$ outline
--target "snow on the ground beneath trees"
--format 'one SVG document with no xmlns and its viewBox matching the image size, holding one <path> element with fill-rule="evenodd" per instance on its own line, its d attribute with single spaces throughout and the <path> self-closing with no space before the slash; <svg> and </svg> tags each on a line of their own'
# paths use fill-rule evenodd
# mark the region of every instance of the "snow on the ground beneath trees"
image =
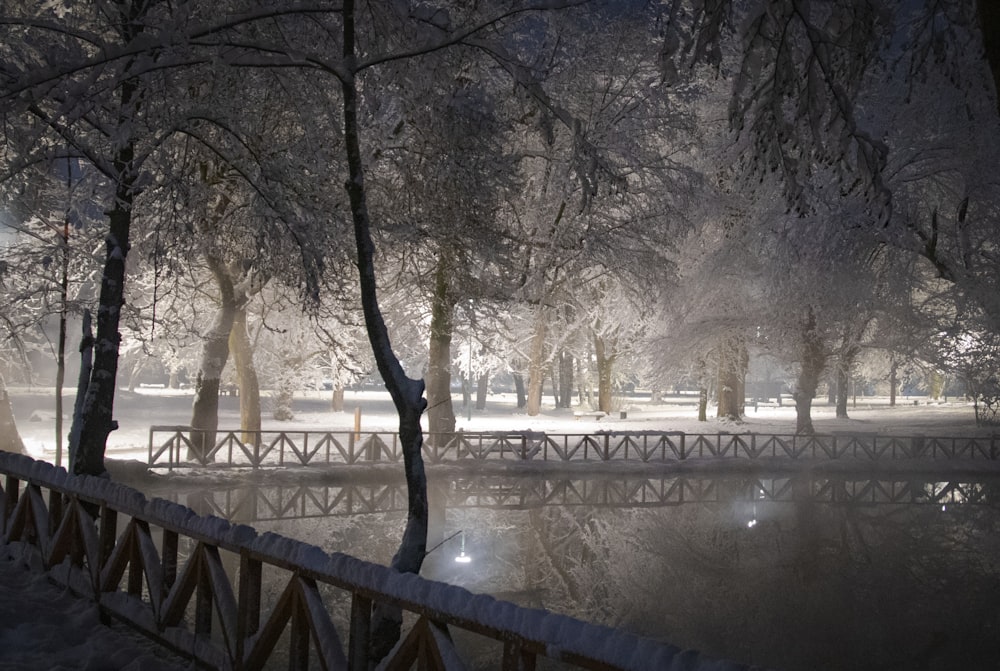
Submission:
<svg viewBox="0 0 1000 671">
<path fill-rule="evenodd" d="M 747 405 L 745 419 L 739 423 L 711 417 L 708 422 L 698 422 L 695 395 L 666 397 L 662 403 L 652 404 L 648 397 L 622 398 L 620 409 L 603 418 L 573 415 L 589 408 L 555 409 L 549 402 L 536 417 L 517 409 L 514 394 L 490 394 L 485 410 L 473 410 L 469 419 L 459 396 L 454 396 L 457 429 L 472 432 L 521 431 L 578 434 L 630 431 L 678 431 L 688 433 L 723 433 L 793 434 L 795 429 L 795 409 L 789 400 L 783 405 Z M 849 419 L 836 419 L 834 408 L 821 399 L 815 400 L 812 415 L 817 434 L 845 433 L 905 436 L 918 435 L 945 437 L 992 434 L 996 427 L 976 427 L 973 404 L 962 401 L 930 401 L 923 397 L 898 397 L 896 407 L 890 407 L 886 397 L 862 397 L 848 407 Z M 269 399 L 263 398 L 263 430 L 290 431 L 333 431 L 354 429 L 357 410 L 362 431 L 397 431 L 398 419 L 387 393 L 371 391 L 346 392 L 343 412 L 329 411 L 330 392 L 300 391 L 293 406 L 296 416 L 287 422 L 269 418 Z M 148 451 L 150 425 L 180 426 L 189 424 L 193 399 L 192 391 L 147 388 L 131 392 L 119 390 L 114 415 L 120 427 L 109 436 L 107 457 L 145 461 Z M 18 430 L 30 455 L 51 462 L 55 461 L 54 394 L 52 388 L 10 389 Z M 220 430 L 239 428 L 239 398 L 224 396 L 220 398 Z M 69 433 L 69 415 L 63 423 L 63 433 Z M 72 396 L 63 406 L 72 407 Z"/>
</svg>

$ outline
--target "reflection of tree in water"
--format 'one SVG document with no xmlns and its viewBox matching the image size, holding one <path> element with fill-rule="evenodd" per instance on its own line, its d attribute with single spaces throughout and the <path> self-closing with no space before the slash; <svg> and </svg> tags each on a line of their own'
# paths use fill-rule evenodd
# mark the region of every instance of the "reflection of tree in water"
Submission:
<svg viewBox="0 0 1000 671">
<path fill-rule="evenodd" d="M 1000 621 L 996 596 L 1000 594 L 1000 515 L 988 506 L 887 505 L 851 506 L 806 502 L 756 505 L 758 524 L 747 527 L 747 502 L 738 500 L 731 505 L 689 505 L 658 509 L 544 508 L 530 512 L 537 550 L 530 578 L 552 588 L 546 607 L 721 656 L 786 669 L 955 669 L 988 668 L 1000 657 Z"/>
</svg>

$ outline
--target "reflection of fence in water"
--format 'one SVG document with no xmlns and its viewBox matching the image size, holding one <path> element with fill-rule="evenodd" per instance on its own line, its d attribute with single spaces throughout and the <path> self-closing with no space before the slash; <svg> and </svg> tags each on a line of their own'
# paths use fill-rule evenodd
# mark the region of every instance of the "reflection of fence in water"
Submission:
<svg viewBox="0 0 1000 671">
<path fill-rule="evenodd" d="M 448 508 L 532 509 L 548 505 L 635 508 L 752 501 L 785 503 L 809 501 L 830 504 L 891 504 L 940 505 L 957 503 L 997 507 L 1000 497 L 1000 483 L 992 486 L 977 482 L 941 481 L 914 479 L 820 477 L 714 478 L 683 476 L 662 477 L 526 479 L 516 481 L 485 477 L 458 479 L 447 493 Z M 245 522 L 253 522 L 406 511 L 406 487 L 403 482 L 381 483 L 264 486 L 247 483 L 231 489 L 207 489 L 180 495 L 167 495 L 199 512 Z"/>
<path fill-rule="evenodd" d="M 588 434 L 550 434 L 531 432 L 454 433 L 425 435 L 423 454 L 428 463 L 472 462 L 490 460 L 577 462 L 617 461 L 659 463 L 693 459 L 757 459 L 761 458 L 897 460 L 920 459 L 971 460 L 996 460 L 1000 454 L 1000 436 L 942 437 L 910 436 L 886 436 L 875 434 L 788 435 L 742 434 L 688 434 L 680 432 L 623 432 Z M 403 460 L 397 434 L 372 432 L 260 431 L 218 430 L 213 447 L 207 454 L 198 454 L 190 440 L 191 428 L 180 426 L 154 426 L 150 428 L 148 465 L 169 468 L 196 465 L 259 467 L 297 465 L 397 463 Z"/>
<path fill-rule="evenodd" d="M 491 647 L 491 657 L 505 669 L 535 668 L 539 659 L 549 657 L 563 668 L 622 670 L 646 663 L 651 668 L 669 668 L 679 661 L 679 648 L 537 609 L 524 608 L 450 585 L 430 581 L 273 534 L 259 534 L 250 527 L 190 514 L 189 510 L 162 500 L 148 501 L 137 492 L 102 479 L 70 477 L 62 469 L 18 455 L 2 453 L 0 465 L 0 543 L 21 545 L 35 570 L 43 570 L 77 596 L 94 601 L 104 618 L 117 618 L 207 669 L 264 669 L 277 662 L 290 669 L 322 668 L 367 671 L 373 663 L 368 642 L 373 630 L 373 603 L 384 602 L 400 608 L 406 616 L 402 642 L 385 657 L 386 668 L 455 669 L 462 659 L 449 631 L 461 632 Z M 745 669 L 739 664 L 712 663 L 712 668 Z M 690 651 L 683 653 L 683 664 L 699 665 Z"/>
</svg>

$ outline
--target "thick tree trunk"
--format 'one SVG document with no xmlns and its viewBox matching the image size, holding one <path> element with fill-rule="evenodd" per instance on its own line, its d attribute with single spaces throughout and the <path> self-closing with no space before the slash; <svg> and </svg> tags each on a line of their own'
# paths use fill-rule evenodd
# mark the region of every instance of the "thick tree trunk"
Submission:
<svg viewBox="0 0 1000 671">
<path fill-rule="evenodd" d="M 793 395 L 796 406 L 796 433 L 806 435 L 815 433 L 811 418 L 811 407 L 825 363 L 825 355 L 823 351 L 823 342 L 818 332 L 814 313 L 810 307 L 803 325 L 802 334 L 802 344 L 800 368 L 796 389 Z"/>
<path fill-rule="evenodd" d="M 201 358 L 195 384 L 192 412 L 190 442 L 188 459 L 204 460 L 215 445 L 218 422 L 219 394 L 221 382 L 221 376 L 229 356 L 229 341 L 237 309 L 233 285 L 220 259 L 207 253 L 206 259 L 219 288 L 220 302 L 214 321 L 203 337 Z"/>
<path fill-rule="evenodd" d="M 485 410 L 488 391 L 488 385 L 489 377 L 486 373 L 478 377 L 477 382 L 477 390 L 475 408 L 478 410 Z"/>
<path fill-rule="evenodd" d="M 331 412 L 343 412 L 345 400 L 345 392 L 344 385 L 338 381 L 335 381 L 331 397 Z"/>
<path fill-rule="evenodd" d="M 366 328 L 378 369 L 394 402 L 399 418 L 399 432 L 408 492 L 408 515 L 403 537 L 391 565 L 400 572 L 418 573 L 425 557 L 428 526 L 427 481 L 421 452 L 423 440 L 420 421 L 427 404 L 423 397 L 425 383 L 407 377 L 391 346 L 386 325 L 378 304 L 374 262 L 375 251 L 367 205 L 358 120 L 358 94 L 353 67 L 355 63 L 355 49 L 354 0 L 343 2 L 344 62 L 348 70 L 341 79 L 344 117 L 344 140 L 349 170 L 348 180 L 345 185 L 349 198 L 355 235 L 360 288 Z M 402 613 L 398 607 L 379 603 L 375 606 L 371 626 L 370 652 L 373 663 L 382 659 L 398 640 L 402 622 Z"/>
<path fill-rule="evenodd" d="M 237 375 L 240 410 L 240 427 L 243 432 L 242 441 L 247 444 L 260 445 L 261 417 L 261 406 L 259 382 L 253 359 L 253 349 L 247 327 L 247 316 L 246 305 L 244 304 L 234 311 L 233 322 L 229 337 L 229 345 Z"/>
<path fill-rule="evenodd" d="M 597 409 L 607 413 L 612 412 L 613 400 L 613 373 L 616 356 L 614 349 L 614 338 L 609 342 L 599 335 L 594 334 L 594 348 L 596 361 L 598 382 L 598 400 Z"/>
<path fill-rule="evenodd" d="M 741 346 L 739 339 L 734 337 L 727 337 L 721 344 L 718 351 L 718 402 L 717 417 L 738 421 L 741 417 L 741 411 L 742 403 L 740 397 L 743 387 L 743 380 Z"/>
<path fill-rule="evenodd" d="M 451 253 L 443 249 L 439 254 L 435 271 L 435 287 L 431 302 L 431 317 L 428 362 L 426 381 L 428 431 L 433 440 L 440 440 L 447 444 L 455 430 L 456 420 L 451 392 L 451 345 L 454 328 L 454 314 L 455 302 L 449 289 L 449 281 L 452 269 Z"/>
<path fill-rule="evenodd" d="M 574 371 L 575 359 L 570 353 L 565 350 L 561 350 L 559 357 L 559 369 L 560 407 L 565 408 L 570 408 L 572 404 L 574 384 Z"/>
<path fill-rule="evenodd" d="M 529 355 L 528 384 L 526 411 L 529 416 L 537 416 L 540 412 L 543 393 L 543 386 L 546 372 L 545 357 L 545 346 L 548 329 L 548 309 L 540 305 L 537 310 L 533 333 L 531 338 Z"/>
</svg>

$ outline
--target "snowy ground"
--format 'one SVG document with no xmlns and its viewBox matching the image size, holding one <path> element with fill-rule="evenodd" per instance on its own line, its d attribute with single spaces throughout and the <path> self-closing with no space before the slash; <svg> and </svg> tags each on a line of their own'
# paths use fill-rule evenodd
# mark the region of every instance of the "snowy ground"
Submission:
<svg viewBox="0 0 1000 671">
<path fill-rule="evenodd" d="M 574 410 L 556 409 L 547 404 L 539 415 L 532 418 L 517 409 L 514 394 L 490 395 L 485 411 L 473 410 L 470 420 L 462 409 L 460 396 L 455 398 L 459 429 L 470 431 L 542 431 L 550 433 L 591 433 L 601 431 L 683 431 L 688 433 L 749 432 L 765 434 L 794 434 L 795 410 L 788 400 L 782 407 L 764 406 L 748 407 L 746 420 L 738 423 L 715 419 L 698 423 L 694 396 L 671 397 L 658 404 L 651 404 L 648 397 L 624 398 L 620 409 L 606 418 L 574 417 Z M 887 435 L 916 435 L 941 436 L 990 435 L 996 428 L 976 426 L 972 405 L 963 401 L 930 402 L 924 397 L 900 397 L 892 408 L 885 397 L 866 397 L 849 407 L 849 419 L 836 419 L 834 409 L 819 398 L 813 408 L 814 425 L 818 433 L 877 433 Z M 152 388 L 131 392 L 120 390 L 114 413 L 121 427 L 108 438 L 108 458 L 146 460 L 150 425 L 186 425 L 190 422 L 192 392 Z M 394 430 L 399 424 L 387 392 L 346 392 L 345 412 L 329 411 L 329 392 L 302 391 L 295 403 L 296 416 L 292 421 L 278 422 L 270 419 L 265 398 L 264 428 L 286 430 L 346 430 L 354 427 L 355 409 L 360 409 L 362 431 Z M 30 455 L 55 463 L 54 396 L 52 388 L 10 389 L 18 430 Z M 220 429 L 239 428 L 238 398 L 222 397 L 220 405 Z M 63 404 L 67 411 L 72 407 L 73 397 L 67 396 Z M 69 418 L 65 417 L 63 432 L 68 434 Z"/>
<path fill-rule="evenodd" d="M 115 669 L 134 671 L 167 671 L 186 667 L 179 658 L 173 658 L 151 642 L 121 624 L 101 625 L 96 605 L 75 597 L 51 584 L 44 575 L 25 568 L 19 548 L 0 545 L 0 667 L 6 671 L 35 671 L 56 669 L 70 671 L 109 671 Z"/>
</svg>

